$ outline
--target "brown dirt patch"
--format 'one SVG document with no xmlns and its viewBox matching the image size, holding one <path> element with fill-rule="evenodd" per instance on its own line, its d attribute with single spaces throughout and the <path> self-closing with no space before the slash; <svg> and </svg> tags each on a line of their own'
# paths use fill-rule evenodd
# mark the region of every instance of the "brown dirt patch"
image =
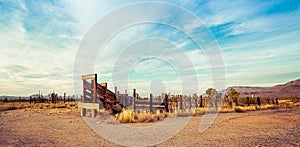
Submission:
<svg viewBox="0 0 300 147">
<path fill-rule="evenodd" d="M 300 109 L 299 108 L 258 111 L 242 113 L 221 113 L 210 127 L 204 133 L 199 133 L 198 129 L 202 117 L 193 117 L 187 125 L 177 134 L 171 138 L 160 144 L 158 146 L 239 146 L 300 146 Z M 107 141 L 96 134 L 85 122 L 80 116 L 79 110 L 74 109 L 28 109 L 14 110 L 0 113 L 0 146 L 116 146 L 115 144 Z"/>
</svg>

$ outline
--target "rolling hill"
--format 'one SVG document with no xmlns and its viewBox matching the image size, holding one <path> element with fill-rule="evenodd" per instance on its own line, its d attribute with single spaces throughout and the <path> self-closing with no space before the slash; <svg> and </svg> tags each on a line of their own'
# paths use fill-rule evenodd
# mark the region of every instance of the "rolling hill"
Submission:
<svg viewBox="0 0 300 147">
<path fill-rule="evenodd" d="M 240 96 L 242 97 L 249 96 L 253 95 L 263 97 L 300 97 L 300 79 L 296 79 L 298 80 L 291 81 L 287 83 L 273 86 L 274 87 L 258 87 L 240 86 L 235 86 L 229 87 L 225 90 L 222 91 L 223 94 L 229 90 L 231 88 L 233 88 L 240 92 Z"/>
</svg>

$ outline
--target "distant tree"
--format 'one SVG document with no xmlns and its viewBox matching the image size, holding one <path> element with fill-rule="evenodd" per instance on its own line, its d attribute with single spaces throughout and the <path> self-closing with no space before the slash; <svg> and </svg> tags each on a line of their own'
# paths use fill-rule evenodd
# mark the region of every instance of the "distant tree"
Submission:
<svg viewBox="0 0 300 147">
<path fill-rule="evenodd" d="M 8 102 L 8 98 L 6 97 L 5 96 L 4 102 Z"/>
<path fill-rule="evenodd" d="M 212 88 L 208 88 L 206 91 L 207 96 L 208 94 L 209 100 L 209 104 L 211 107 L 215 106 L 217 110 L 218 106 L 218 99 L 220 98 L 220 94 L 214 89 Z"/>
<path fill-rule="evenodd" d="M 238 107 L 238 98 L 240 94 L 240 93 L 233 88 L 230 88 L 227 95 L 228 95 L 229 99 L 231 103 L 234 102 Z"/>
</svg>

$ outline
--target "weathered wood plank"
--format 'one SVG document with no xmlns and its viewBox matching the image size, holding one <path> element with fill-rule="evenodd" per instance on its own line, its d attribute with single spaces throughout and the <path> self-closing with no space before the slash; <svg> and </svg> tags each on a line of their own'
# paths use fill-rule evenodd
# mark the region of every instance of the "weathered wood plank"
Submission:
<svg viewBox="0 0 300 147">
<path fill-rule="evenodd" d="M 87 75 L 83 75 L 82 77 L 82 80 L 93 79 L 97 78 L 96 77 L 96 74 L 91 74 Z"/>
<path fill-rule="evenodd" d="M 83 108 L 88 109 L 97 109 L 95 110 L 99 111 L 99 103 L 83 103 L 79 102 L 78 104 L 78 108 L 81 109 Z"/>
</svg>

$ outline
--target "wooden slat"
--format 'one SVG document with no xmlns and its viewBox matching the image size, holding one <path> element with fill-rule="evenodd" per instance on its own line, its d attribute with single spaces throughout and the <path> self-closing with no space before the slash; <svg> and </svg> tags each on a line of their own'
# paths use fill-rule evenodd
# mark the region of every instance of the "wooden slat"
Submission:
<svg viewBox="0 0 300 147">
<path fill-rule="evenodd" d="M 88 89 L 88 90 L 92 91 L 92 87 L 91 83 L 88 82 L 84 80 L 83 82 L 84 88 L 84 89 Z"/>
<path fill-rule="evenodd" d="M 91 97 L 92 99 L 92 94 L 90 92 L 86 91 L 85 90 L 85 95 Z"/>
</svg>

